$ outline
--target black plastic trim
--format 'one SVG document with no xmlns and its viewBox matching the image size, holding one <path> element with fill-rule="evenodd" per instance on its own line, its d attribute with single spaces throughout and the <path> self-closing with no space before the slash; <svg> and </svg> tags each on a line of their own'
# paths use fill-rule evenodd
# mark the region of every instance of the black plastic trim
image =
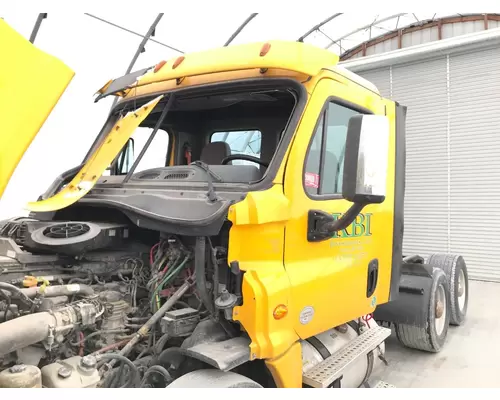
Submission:
<svg viewBox="0 0 500 400">
<path fill-rule="evenodd" d="M 305 174 L 307 161 L 314 138 L 314 136 L 323 115 L 325 116 L 325 124 L 327 124 L 327 116 L 328 104 L 333 103 L 345 107 L 362 114 L 373 115 L 374 112 L 364 107 L 336 96 L 329 96 L 326 100 L 318 116 L 317 120 L 310 138 L 309 143 L 303 163 L 302 180 L 303 189 L 307 197 L 313 200 L 332 200 L 343 199 L 342 194 L 311 194 L 306 190 L 305 183 Z M 323 137 L 322 139 L 322 153 L 320 156 L 320 177 L 323 166 Z"/>
<path fill-rule="evenodd" d="M 389 301 L 396 299 L 399 295 L 399 288 L 402 271 L 403 259 L 404 212 L 406 160 L 406 114 L 407 108 L 396 102 L 395 105 L 396 132 L 395 143 L 395 166 L 394 209 L 393 232 L 392 265 Z"/>
</svg>

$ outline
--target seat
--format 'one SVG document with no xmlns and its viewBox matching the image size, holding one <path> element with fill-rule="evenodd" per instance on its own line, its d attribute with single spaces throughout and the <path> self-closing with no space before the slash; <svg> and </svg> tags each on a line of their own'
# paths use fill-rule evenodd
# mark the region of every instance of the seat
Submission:
<svg viewBox="0 0 500 400">
<path fill-rule="evenodd" d="M 213 142 L 208 144 L 202 149 L 200 157 L 200 161 L 204 162 L 205 164 L 212 165 L 221 165 L 223 159 L 231 155 L 231 150 L 229 145 L 225 142 Z"/>
</svg>

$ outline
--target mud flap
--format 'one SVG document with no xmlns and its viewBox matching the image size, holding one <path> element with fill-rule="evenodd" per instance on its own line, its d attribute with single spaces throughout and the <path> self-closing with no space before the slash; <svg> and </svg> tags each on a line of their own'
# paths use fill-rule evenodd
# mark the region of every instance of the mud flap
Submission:
<svg viewBox="0 0 500 400">
<path fill-rule="evenodd" d="M 374 319 L 378 321 L 421 326 L 425 326 L 427 319 L 427 311 L 429 307 L 430 295 L 433 280 L 432 277 L 432 267 L 424 264 L 403 263 L 399 287 L 399 293 L 397 298 L 385 304 L 378 306 L 374 313 Z"/>
<path fill-rule="evenodd" d="M 129 112 L 127 115 L 119 119 L 95 151 L 69 184 L 59 192 L 46 199 L 35 202 L 29 202 L 26 208 L 31 211 L 40 212 L 48 212 L 58 210 L 67 207 L 80 199 L 91 190 L 106 169 L 126 143 L 135 130 L 154 108 L 164 95 L 161 95 L 134 111 Z"/>
</svg>

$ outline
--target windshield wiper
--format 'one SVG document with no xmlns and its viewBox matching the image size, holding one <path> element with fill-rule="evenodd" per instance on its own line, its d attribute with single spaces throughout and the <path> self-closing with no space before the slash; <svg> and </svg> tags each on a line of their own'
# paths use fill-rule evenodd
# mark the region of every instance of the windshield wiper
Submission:
<svg viewBox="0 0 500 400">
<path fill-rule="evenodd" d="M 156 134 L 165 119 L 173 104 L 174 99 L 174 95 L 172 93 L 169 97 L 167 102 L 162 111 L 160 116 L 155 125 L 153 130 L 134 163 L 133 164 L 121 184 L 127 183 L 129 179 L 130 179 L 145 153 L 148 149 Z"/>
<path fill-rule="evenodd" d="M 216 174 L 212 171 L 210 169 L 207 164 L 199 160 L 192 162 L 190 165 L 196 166 L 204 171 L 207 177 L 208 189 L 207 196 L 210 202 L 214 202 L 218 200 L 213 184 L 212 177 L 217 181 L 219 182 L 223 182 L 223 180 Z"/>
</svg>

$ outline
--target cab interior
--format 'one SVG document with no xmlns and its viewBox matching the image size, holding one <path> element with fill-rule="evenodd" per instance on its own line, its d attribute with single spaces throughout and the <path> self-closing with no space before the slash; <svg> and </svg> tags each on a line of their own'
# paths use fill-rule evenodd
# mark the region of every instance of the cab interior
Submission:
<svg viewBox="0 0 500 400">
<path fill-rule="evenodd" d="M 205 94 L 194 94 L 183 96 L 175 96 L 167 114 L 149 145 L 146 145 L 159 119 L 168 99 L 163 99 L 136 130 L 108 170 L 107 175 L 127 175 L 140 156 L 141 151 L 146 150 L 133 170 L 132 179 L 147 180 L 169 179 L 174 180 L 207 180 L 197 172 L 186 166 L 196 161 L 203 161 L 222 183 L 251 183 L 260 181 L 264 176 L 297 105 L 298 96 L 294 90 L 286 86 L 258 87 L 243 89 L 232 89 Z M 122 115 L 138 106 L 132 102 L 127 107 L 121 108 Z"/>
</svg>

